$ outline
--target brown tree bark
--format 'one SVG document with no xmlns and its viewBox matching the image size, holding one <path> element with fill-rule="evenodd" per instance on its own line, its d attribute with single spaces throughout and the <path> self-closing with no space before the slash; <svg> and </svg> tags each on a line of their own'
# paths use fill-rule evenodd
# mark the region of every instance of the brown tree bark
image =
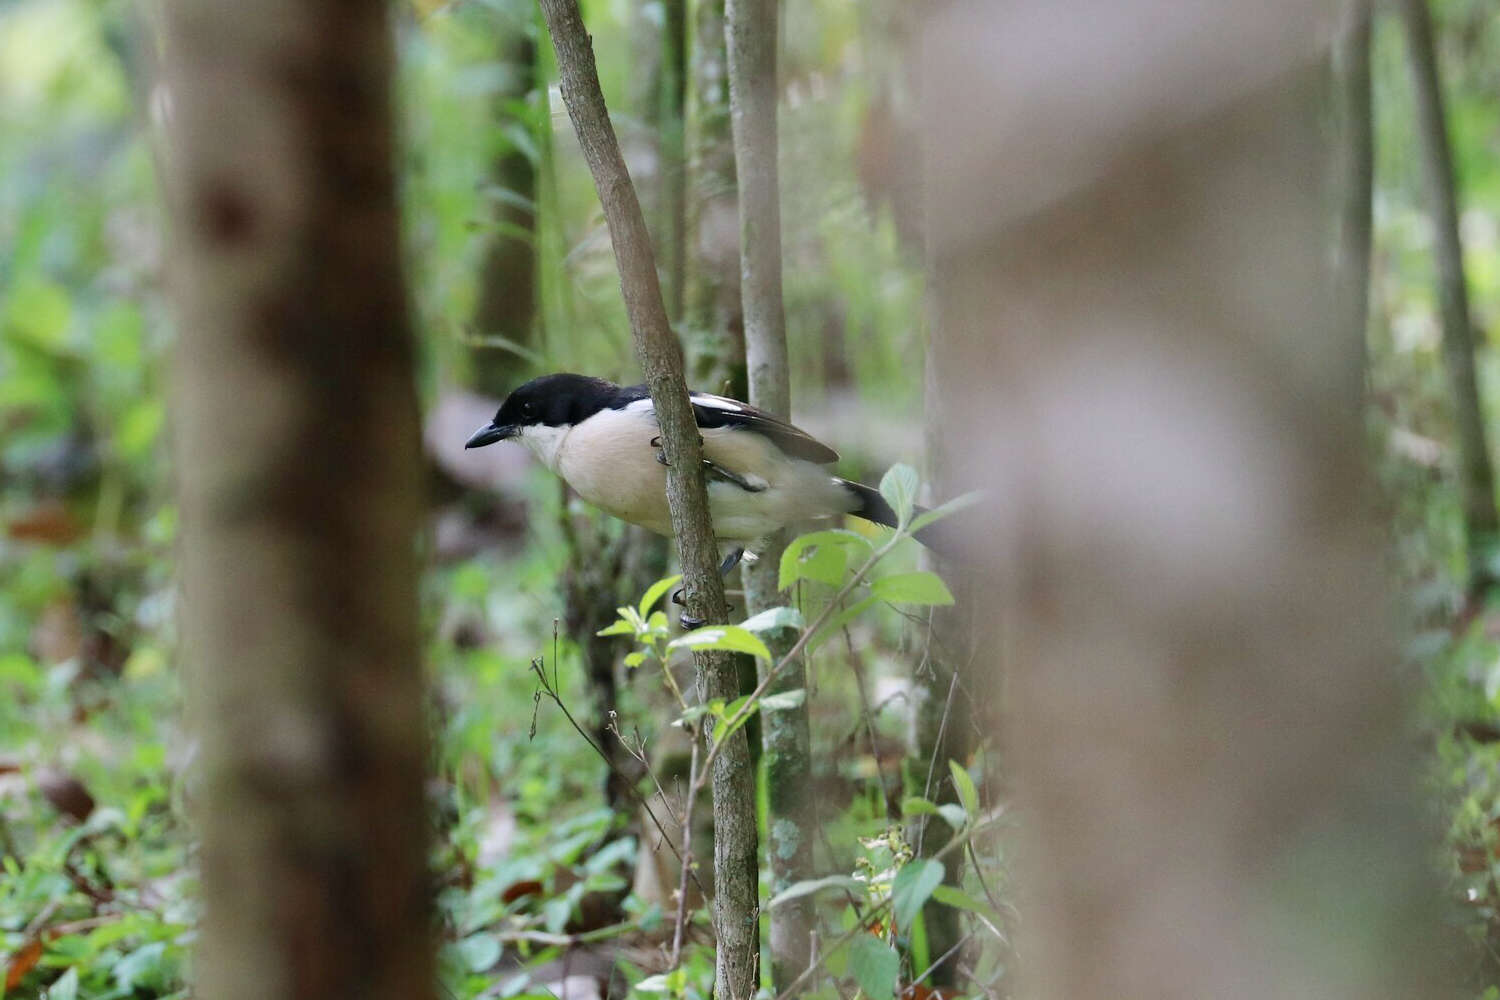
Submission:
<svg viewBox="0 0 1500 1000">
<path fill-rule="evenodd" d="M 682 355 L 667 318 L 646 226 L 605 107 L 589 38 L 575 0 L 542 0 L 542 8 L 556 49 L 562 93 L 599 193 L 614 247 L 637 353 L 662 431 L 662 443 L 668 465 L 668 502 L 684 578 L 688 613 L 707 622 L 725 622 L 727 614 L 705 491 L 700 441 L 682 370 Z M 756 859 L 754 780 L 746 738 L 741 729 L 716 757 L 712 778 L 715 831 L 715 880 L 714 925 L 717 941 L 716 995 L 746 1000 L 755 992 L 755 966 L 758 957 Z M 716 652 L 694 654 L 703 697 L 734 700 L 740 687 L 732 656 Z"/>
<path fill-rule="evenodd" d="M 1460 462 L 1459 483 L 1467 540 L 1469 592 L 1476 596 L 1500 582 L 1500 514 L 1496 510 L 1495 483 L 1475 365 L 1475 342 L 1465 280 L 1454 173 L 1430 13 L 1425 0 L 1400 0 L 1399 7 L 1408 40 L 1408 61 L 1413 85 L 1423 174 L 1433 226 L 1444 361 L 1452 396 Z"/>
<path fill-rule="evenodd" d="M 419 447 L 413 344 L 400 264 L 391 103 L 392 39 L 384 3 L 199 0 L 165 4 L 164 59 L 169 107 L 162 159 L 174 224 L 171 287 L 177 314 L 174 430 L 181 537 L 183 659 L 199 747 L 202 916 L 195 994 L 215 998 L 418 998 L 434 996 L 434 940 L 426 865 L 425 722 L 416 615 Z"/>
<path fill-rule="evenodd" d="M 750 403 L 783 419 L 790 419 L 790 382 L 783 296 L 777 121 L 779 91 L 777 69 L 777 0 L 727 0 L 725 11 L 730 103 L 736 174 L 739 186 L 740 279 Z M 767 857 L 772 872 L 772 895 L 811 876 L 815 819 L 808 794 L 811 778 L 808 713 L 805 702 L 795 708 L 762 714 L 761 741 L 769 797 Z M 770 914 L 771 982 L 783 988 L 798 979 L 810 963 L 814 912 L 810 896 L 775 907 Z M 758 561 L 743 568 L 747 610 L 754 613 L 786 604 L 778 586 L 779 564 L 788 538 L 782 531 L 763 542 Z M 766 691 L 773 693 L 806 689 L 806 674 L 802 660 L 795 660 L 781 671 Z M 795 632 L 787 630 L 766 639 L 778 661 L 796 641 Z"/>
<path fill-rule="evenodd" d="M 1005 762 L 1016 779 L 1018 886 L 1028 904 L 1019 948 L 1025 992 L 1073 1000 L 1181 997 L 1393 997 L 1449 995 L 1432 950 L 1439 928 L 1404 691 L 1386 629 L 1381 553 L 1365 485 L 1361 423 L 1340 392 L 1356 360 L 1349 338 L 1308 336 L 1331 325 L 1322 186 L 1327 160 L 1317 106 L 1325 10 L 1296 0 L 1245 5 L 1133 0 L 1089 4 L 1086 33 L 1076 7 L 958 2 L 939 9 L 924 27 L 922 93 L 930 223 L 942 322 L 953 351 L 943 387 L 960 415 L 944 428 L 972 483 L 988 491 L 969 549 L 998 581 L 1004 644 L 979 659 L 1007 663 Z"/>
</svg>

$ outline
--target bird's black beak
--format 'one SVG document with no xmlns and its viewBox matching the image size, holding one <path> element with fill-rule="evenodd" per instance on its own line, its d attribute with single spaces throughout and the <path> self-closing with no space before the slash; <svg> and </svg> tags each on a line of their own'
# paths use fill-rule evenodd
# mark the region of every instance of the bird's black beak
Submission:
<svg viewBox="0 0 1500 1000">
<path fill-rule="evenodd" d="M 492 422 L 478 429 L 468 440 L 465 445 L 466 449 L 479 448 L 514 436 L 516 429 L 513 425 L 498 425 Z"/>
</svg>

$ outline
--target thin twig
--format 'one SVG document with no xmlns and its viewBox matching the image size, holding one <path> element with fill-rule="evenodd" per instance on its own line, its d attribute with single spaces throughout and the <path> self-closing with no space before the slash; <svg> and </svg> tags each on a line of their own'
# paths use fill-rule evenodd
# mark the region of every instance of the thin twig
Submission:
<svg viewBox="0 0 1500 1000">
<path fill-rule="evenodd" d="M 998 915 L 1004 908 L 997 896 L 991 889 L 986 879 L 971 840 L 966 845 L 967 852 L 983 892 L 991 906 Z"/>
<path fill-rule="evenodd" d="M 928 772 L 924 784 L 923 797 L 932 800 L 934 780 L 938 760 L 945 743 L 947 726 L 952 712 L 955 693 L 957 688 L 959 672 L 955 669 L 951 673 L 949 686 L 934 745 L 934 752 L 929 762 Z M 919 825 L 916 852 L 920 856 L 930 816 Z"/>
<path fill-rule="evenodd" d="M 963 936 L 940 956 L 931 962 L 926 970 L 912 979 L 910 985 L 915 985 L 920 983 L 931 975 L 937 968 L 960 950 L 974 935 L 971 930 Z"/>
<path fill-rule="evenodd" d="M 672 802 L 645 754 L 645 742 L 637 727 L 633 729 L 637 744 L 636 748 L 631 746 L 619 729 L 617 717 L 611 712 L 612 721 L 609 730 L 613 732 L 628 754 L 643 766 L 645 774 L 650 777 L 655 788 L 669 814 L 669 818 L 675 823 L 680 823 L 681 819 Z"/>
<path fill-rule="evenodd" d="M 622 784 L 646 813 L 680 864 L 685 863 L 682 855 L 646 800 L 634 786 L 633 781 L 620 770 L 618 766 L 577 722 L 546 675 L 541 658 L 532 659 L 532 670 L 538 678 L 544 692 L 559 708 L 569 723 L 616 775 L 622 779 Z M 700 891 L 704 888 L 699 884 Z"/>
<path fill-rule="evenodd" d="M 632 920 L 587 931 L 570 934 L 564 934 L 530 930 L 508 931 L 497 931 L 494 935 L 495 939 L 502 943 L 530 943 L 548 946 L 567 946 L 594 943 L 619 937 L 642 928 L 639 920 Z"/>
<path fill-rule="evenodd" d="M 693 817 L 691 797 L 681 819 L 682 859 L 673 935 L 670 968 L 676 968 L 680 961 L 682 943 L 687 916 L 688 878 L 692 868 L 693 853 L 692 846 L 692 833 Z M 700 741 L 695 735 L 691 742 L 691 751 L 689 773 L 689 789 L 697 784 Z"/>
<path fill-rule="evenodd" d="M 866 690 L 863 663 L 854 650 L 850 632 L 847 624 L 842 630 L 851 671 L 862 708 L 862 717 L 870 747 L 870 751 L 880 786 L 882 800 L 885 804 L 887 819 L 893 822 L 900 821 L 899 804 L 894 800 L 891 790 L 893 786 L 887 782 L 885 773 L 880 760 L 879 748 L 874 727 L 874 713 Z"/>
</svg>

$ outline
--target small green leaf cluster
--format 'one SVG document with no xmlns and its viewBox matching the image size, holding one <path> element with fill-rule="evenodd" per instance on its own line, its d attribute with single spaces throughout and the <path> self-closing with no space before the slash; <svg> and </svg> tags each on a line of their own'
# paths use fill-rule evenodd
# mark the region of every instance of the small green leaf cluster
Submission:
<svg viewBox="0 0 1500 1000">
<path fill-rule="evenodd" d="M 767 905 L 773 909 L 792 900 L 836 891 L 846 902 L 843 919 L 847 935 L 831 944 L 826 966 L 836 976 L 849 977 L 870 1000 L 891 1000 L 899 992 L 901 964 L 897 945 L 909 943 L 921 934 L 922 908 L 931 901 L 971 914 L 998 934 L 1003 920 L 990 904 L 977 900 L 958 887 L 944 884 L 945 866 L 937 857 L 918 858 L 899 827 L 892 827 L 875 836 L 860 838 L 863 854 L 857 859 L 851 874 L 836 874 L 798 882 L 777 893 Z M 901 808 L 906 818 L 928 815 L 938 816 L 954 829 L 953 845 L 961 846 L 982 827 L 977 787 L 965 767 L 951 760 L 949 767 L 960 802 L 936 804 L 920 796 L 907 797 Z"/>
</svg>

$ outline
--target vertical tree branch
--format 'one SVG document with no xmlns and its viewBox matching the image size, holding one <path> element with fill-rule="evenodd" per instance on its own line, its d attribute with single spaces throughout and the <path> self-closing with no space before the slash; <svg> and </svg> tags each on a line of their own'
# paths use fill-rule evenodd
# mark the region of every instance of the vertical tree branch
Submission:
<svg viewBox="0 0 1500 1000">
<path fill-rule="evenodd" d="M 693 22 L 690 153 L 692 251 L 686 262 L 689 274 L 684 331 L 687 336 L 690 380 L 698 386 L 745 399 L 743 320 L 740 297 L 737 192 L 729 107 L 724 0 L 702 0 L 694 5 Z"/>
<path fill-rule="evenodd" d="M 681 353 L 667 317 L 644 219 L 620 151 L 600 88 L 591 45 L 575 0 L 540 0 L 557 54 L 561 91 L 597 187 L 614 246 L 635 347 L 662 431 L 662 444 L 668 463 L 668 503 L 683 571 L 688 613 L 709 622 L 724 622 L 727 615 L 704 483 L 700 440 L 682 371 Z M 734 734 L 714 764 L 715 876 L 714 926 L 718 940 L 716 992 L 721 997 L 747 1000 L 754 992 L 754 966 L 757 959 L 754 790 L 747 743 L 742 732 Z M 732 699 L 739 693 L 733 657 L 716 651 L 695 653 L 700 686 L 706 697 Z"/>
<path fill-rule="evenodd" d="M 1349 0 L 1335 53 L 1338 73 L 1341 137 L 1339 178 L 1341 207 L 1338 259 L 1339 323 L 1341 331 L 1352 339 L 1360 359 L 1357 379 L 1363 382 L 1365 368 L 1372 230 L 1374 151 L 1370 56 L 1372 17 L 1370 0 Z"/>
<path fill-rule="evenodd" d="M 660 154 L 659 165 L 660 190 L 658 242 L 665 250 L 664 272 L 666 280 L 665 301 L 669 317 L 676 323 L 683 319 L 686 281 L 687 179 L 686 148 L 686 104 L 688 73 L 687 60 L 688 41 L 687 0 L 663 0 L 662 52 L 658 118 L 660 125 Z"/>
<path fill-rule="evenodd" d="M 1460 458 L 1459 483 L 1467 538 L 1468 584 L 1472 596 L 1500 581 L 1494 563 L 1500 552 L 1500 516 L 1497 512 L 1493 468 L 1487 444 L 1482 403 L 1477 382 L 1474 341 L 1463 264 L 1454 173 L 1431 20 L 1426 0 L 1400 0 L 1399 7 L 1408 40 L 1408 60 L 1414 92 L 1424 181 L 1434 233 L 1439 305 L 1443 331 L 1443 356 L 1452 395 Z"/>
<path fill-rule="evenodd" d="M 181 519 L 182 622 L 190 704 L 200 747 L 203 916 L 194 992 L 214 998 L 420 998 L 433 996 L 435 977 L 426 842 L 424 705 L 416 610 L 420 469 L 413 345 L 400 265 L 391 94 L 393 55 L 387 5 L 377 0 L 274 0 L 252 5 L 226 0 L 182 0 L 165 4 L 164 62 L 171 106 L 162 158 L 174 225 L 171 288 L 177 307 L 174 431 Z"/>
<path fill-rule="evenodd" d="M 777 124 L 777 0 L 726 0 L 726 41 L 732 129 L 739 197 L 741 298 L 744 316 L 749 402 L 781 418 L 790 417 L 790 389 L 783 295 Z M 811 876 L 814 819 L 807 794 L 810 772 L 809 728 L 805 704 L 794 709 L 763 714 L 762 743 L 769 793 L 769 855 L 774 893 Z M 783 986 L 795 980 L 808 966 L 813 913 L 810 896 L 778 906 L 770 915 L 772 982 Z M 783 604 L 777 580 L 785 532 L 768 539 L 758 561 L 743 570 L 748 610 L 756 612 Z M 807 685 L 801 660 L 789 664 L 767 690 L 794 690 Z M 796 638 L 789 631 L 769 637 L 772 650 L 780 657 Z"/>
</svg>

